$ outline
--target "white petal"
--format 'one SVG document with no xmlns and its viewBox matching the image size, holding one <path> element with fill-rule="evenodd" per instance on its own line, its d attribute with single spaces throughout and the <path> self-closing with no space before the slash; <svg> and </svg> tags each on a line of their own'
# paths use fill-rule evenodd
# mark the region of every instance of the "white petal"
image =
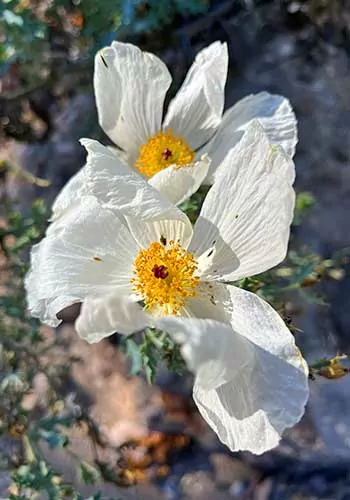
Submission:
<svg viewBox="0 0 350 500">
<path fill-rule="evenodd" d="M 63 297 L 49 298 L 45 299 L 41 298 L 41 282 L 39 274 L 39 270 L 41 253 L 40 254 L 41 245 L 37 244 L 32 247 L 31 252 L 31 262 L 30 269 L 25 278 L 25 287 L 27 295 L 27 307 L 32 316 L 40 319 L 40 321 L 52 327 L 58 326 L 62 321 L 57 318 L 56 314 L 60 311 L 76 302 L 81 302 L 78 297 L 67 295 Z"/>
<path fill-rule="evenodd" d="M 110 47 L 105 48 L 96 55 L 95 64 L 94 84 L 96 101 L 100 124 L 103 129 L 115 143 L 133 157 L 137 156 L 137 152 L 141 144 L 145 143 L 149 137 L 157 133 L 161 128 L 164 97 L 171 83 L 171 77 L 168 70 L 162 61 L 152 54 L 142 51 L 134 45 L 114 41 Z"/>
<path fill-rule="evenodd" d="M 77 208 L 70 211 L 57 222 L 61 224 L 58 231 L 51 231 L 32 251 L 31 269 L 26 280 L 26 285 L 29 306 L 33 315 L 38 309 L 43 316 L 42 308 L 51 305 L 50 310 L 51 318 L 55 321 L 56 315 L 63 307 L 58 308 L 60 301 L 67 302 L 66 298 L 73 298 L 70 303 L 78 301 L 90 296 L 95 297 L 117 291 L 121 294 L 131 293 L 132 287 L 130 283 L 133 270 L 133 262 L 139 250 L 138 246 L 125 225 L 111 212 L 101 207 L 94 198 L 85 198 Z M 53 309 L 52 303 L 57 305 L 57 309 Z M 65 307 L 70 304 L 65 303 Z"/>
<path fill-rule="evenodd" d="M 82 138 L 81 142 L 86 148 L 88 152 L 86 171 L 86 181 L 90 192 L 98 199 L 101 204 L 114 211 L 135 217 L 144 219 L 151 218 L 172 218 L 182 220 L 187 220 L 186 216 L 165 198 L 143 178 L 126 166 L 122 164 L 118 158 L 109 150 L 96 141 Z"/>
<path fill-rule="evenodd" d="M 80 198 L 86 194 L 85 183 L 86 170 L 85 165 L 70 179 L 62 189 L 54 201 L 52 207 L 52 212 L 51 221 L 56 220 L 64 214 L 68 210 L 80 202 Z"/>
<path fill-rule="evenodd" d="M 223 254 L 224 268 L 220 278 L 220 249 L 218 250 L 217 261 L 219 279 L 230 281 L 236 280 L 262 272 L 276 265 L 284 259 L 287 251 L 291 221 L 293 217 L 295 194 L 291 184 L 294 178 L 290 173 L 294 170 L 291 158 L 280 148 L 270 144 L 260 124 L 252 123 L 239 143 L 228 154 L 224 162 L 217 171 L 216 180 L 207 195 L 194 229 L 194 236 L 190 248 L 197 255 L 206 252 L 216 238 L 217 231 L 240 262 L 232 262 L 231 270 L 228 269 L 227 252 Z M 215 274 L 212 269 L 208 269 L 209 274 Z"/>
<path fill-rule="evenodd" d="M 148 319 L 142 308 L 139 304 L 132 302 L 125 297 L 121 297 L 114 294 L 110 294 L 112 295 L 95 298 L 88 298 L 84 300 L 79 316 L 76 321 L 75 326 L 78 334 L 88 342 L 93 343 L 98 342 L 104 338 L 109 336 L 116 332 L 124 334 L 131 334 L 142 329 L 147 325 Z"/>
<path fill-rule="evenodd" d="M 238 268 L 240 263 L 238 258 L 231 247 L 224 240 L 220 234 L 220 229 L 208 220 L 204 218 L 200 218 L 200 222 L 195 224 L 194 236 L 189 247 L 189 251 L 193 252 L 198 262 L 198 270 L 202 280 L 208 281 L 225 280 L 227 275 L 229 275 Z"/>
<path fill-rule="evenodd" d="M 188 72 L 184 82 L 176 96 L 170 103 L 163 125 L 164 129 L 171 128 L 174 134 L 183 137 L 193 149 L 197 149 L 209 140 L 215 132 L 221 121 L 224 104 L 224 89 L 227 77 L 228 59 L 227 45 L 220 42 L 215 42 L 200 52 Z"/>
<path fill-rule="evenodd" d="M 234 334 L 230 326 L 210 319 L 184 318 L 176 316 L 169 316 L 153 320 L 156 326 L 172 335 L 175 341 L 182 345 L 181 352 L 190 370 L 196 374 L 196 379 L 206 391 L 211 391 L 231 380 L 242 371 L 253 369 L 254 352 L 250 343 L 238 334 Z"/>
<path fill-rule="evenodd" d="M 228 287 L 231 297 L 232 326 L 234 334 L 246 338 L 254 348 L 255 361 L 252 366 L 242 367 L 232 380 L 217 388 L 208 390 L 198 376 L 194 388 L 194 398 L 202 415 L 219 437 L 232 451 L 245 450 L 260 454 L 276 446 L 284 430 L 296 424 L 303 415 L 308 396 L 308 373 L 307 366 L 295 344 L 294 339 L 278 314 L 265 302 L 255 295 L 234 287 Z"/>
<path fill-rule="evenodd" d="M 80 202 L 82 197 L 89 195 L 89 187 L 87 181 L 87 169 L 85 164 L 66 184 L 62 189 L 54 201 L 52 207 L 52 212 L 51 221 L 55 221 L 64 214 L 71 208 Z M 112 146 L 108 146 L 107 149 L 113 153 L 122 163 L 126 163 L 125 153 Z"/>
<path fill-rule="evenodd" d="M 195 291 L 196 293 L 194 297 L 187 300 L 183 313 L 187 317 L 194 317 L 204 319 L 210 319 L 224 323 L 230 323 L 230 317 L 227 313 L 223 305 L 228 300 L 227 287 L 220 283 L 200 282 Z"/>
<path fill-rule="evenodd" d="M 244 132 L 254 119 L 258 119 L 265 131 L 271 143 L 282 146 L 286 153 L 292 157 L 294 156 L 297 140 L 297 122 L 293 111 L 289 101 L 283 96 L 270 94 L 266 92 L 260 92 L 262 93 L 250 95 L 239 101 L 225 112 L 220 126 L 215 136 L 209 144 L 204 148 L 203 152 L 207 152 L 212 159 L 212 163 L 209 172 L 209 178 L 224 159 L 227 153 L 241 138 Z"/>
<path fill-rule="evenodd" d="M 207 155 L 205 155 L 200 160 L 190 164 L 179 167 L 174 165 L 162 170 L 153 176 L 148 182 L 154 187 L 166 198 L 172 203 L 177 205 L 189 198 L 192 194 L 196 192 L 206 177 L 207 177 L 210 161 Z"/>
<path fill-rule="evenodd" d="M 127 165 L 128 163 L 128 158 L 127 153 L 117 147 L 109 145 L 106 147 L 120 160 L 122 164 Z"/>
<path fill-rule="evenodd" d="M 261 93 L 247 96 L 226 112 L 223 119 L 223 126 L 236 123 L 236 129 L 245 130 L 251 121 L 256 118 L 260 121 L 270 141 L 274 144 L 282 146 L 286 153 L 293 157 L 295 152 L 295 148 L 298 140 L 297 135 L 297 121 L 289 100 L 280 95 L 269 94 L 268 92 L 261 92 Z"/>
<path fill-rule="evenodd" d="M 132 235 L 140 247 L 147 248 L 152 242 L 159 242 L 165 245 L 168 245 L 170 241 L 180 241 L 183 248 L 187 248 L 192 237 L 192 225 L 188 219 L 183 221 L 169 219 L 149 221 L 145 221 L 132 217 L 126 217 L 126 221 Z"/>
</svg>

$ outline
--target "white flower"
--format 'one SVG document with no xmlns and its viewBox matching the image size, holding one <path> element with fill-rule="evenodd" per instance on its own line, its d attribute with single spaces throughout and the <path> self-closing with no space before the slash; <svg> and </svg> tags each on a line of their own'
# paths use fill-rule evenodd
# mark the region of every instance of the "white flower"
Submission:
<svg viewBox="0 0 350 500">
<path fill-rule="evenodd" d="M 282 261 L 286 254 L 295 196 L 292 186 L 294 179 L 294 164 L 282 149 L 270 144 L 260 125 L 252 123 L 242 139 L 226 157 L 214 184 L 205 198 L 198 220 L 193 228 L 186 215 L 172 204 L 140 176 L 120 163 L 114 154 L 97 142 L 85 140 L 88 153 L 85 182 L 92 196 L 84 196 L 79 205 L 68 210 L 64 216 L 50 226 L 43 241 L 32 250 L 31 270 L 26 279 L 29 307 L 32 314 L 53 325 L 59 324 L 56 314 L 70 303 L 83 301 L 88 298 L 99 299 L 113 293 L 144 302 L 149 312 L 155 316 L 173 314 L 206 318 L 227 322 L 229 315 L 224 305 L 228 296 L 227 288 L 224 282 L 230 282 L 265 271 Z M 111 334 L 116 330 L 111 324 L 111 330 L 102 332 L 105 336 Z M 93 325 L 92 335 L 98 333 L 98 325 Z"/>
<path fill-rule="evenodd" d="M 246 97 L 224 113 L 224 89 L 227 75 L 228 57 L 226 44 L 215 42 L 200 52 L 188 72 L 182 86 L 170 104 L 163 120 L 164 99 L 171 82 L 171 77 L 165 64 L 154 55 L 142 51 L 134 45 L 114 41 L 111 46 L 100 51 L 95 58 L 94 86 L 100 126 L 117 146 L 116 153 L 123 162 L 143 175 L 173 203 L 179 204 L 197 190 L 204 181 L 211 182 L 214 173 L 232 147 L 241 139 L 243 132 L 253 119 L 259 119 L 272 143 L 282 146 L 289 155 L 293 156 L 297 140 L 296 120 L 289 101 L 283 97 L 264 92 Z M 61 192 L 53 207 L 53 218 L 59 217 L 76 198 L 77 191 L 83 184 L 84 174 L 82 169 Z"/>
<path fill-rule="evenodd" d="M 57 314 L 70 303 L 81 302 L 82 306 L 76 325 L 77 333 L 90 342 L 96 342 L 116 331 L 128 334 L 150 325 L 168 331 L 182 347 L 182 353 L 190 369 L 195 373 L 194 398 L 202 415 L 230 450 L 246 449 L 258 454 L 276 446 L 284 429 L 293 425 L 302 417 L 307 396 L 307 367 L 296 347 L 292 336 L 277 313 L 267 304 L 255 295 L 225 283 L 259 273 L 279 263 L 286 253 L 294 204 L 294 168 L 292 160 L 281 148 L 271 145 L 260 125 L 252 124 L 232 151 L 228 153 L 203 204 L 200 215 L 193 229 L 186 216 L 140 176 L 120 163 L 113 153 L 95 141 L 85 141 L 88 152 L 85 182 L 92 196 L 86 196 L 49 227 L 46 237 L 32 250 L 31 267 L 26 279 L 29 309 L 34 316 L 51 325 L 59 324 Z M 146 305 L 147 314 L 139 304 Z"/>
</svg>

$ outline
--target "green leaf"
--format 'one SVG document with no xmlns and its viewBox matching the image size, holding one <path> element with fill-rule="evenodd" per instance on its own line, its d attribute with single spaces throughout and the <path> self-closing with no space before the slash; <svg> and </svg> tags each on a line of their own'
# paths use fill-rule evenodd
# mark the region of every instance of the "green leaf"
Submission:
<svg viewBox="0 0 350 500">
<path fill-rule="evenodd" d="M 2 17 L 4 20 L 8 25 L 12 25 L 23 26 L 23 20 L 21 17 L 21 16 L 15 14 L 9 10 L 8 11 L 7 9 L 3 11 L 2 16 Z"/>
<path fill-rule="evenodd" d="M 136 343 L 135 341 L 130 338 L 128 338 L 125 342 L 125 352 L 131 362 L 131 374 L 133 375 L 138 374 L 141 370 L 143 365 L 142 358 L 140 350 L 140 348 Z"/>
<path fill-rule="evenodd" d="M 79 465 L 78 474 L 79 472 L 79 480 L 85 484 L 91 485 L 94 484 L 99 479 L 100 475 L 97 469 L 91 465 L 84 461 L 82 461 Z"/>
<path fill-rule="evenodd" d="M 69 441 L 68 437 L 62 434 L 58 431 L 52 430 L 53 431 L 40 430 L 40 435 L 42 439 L 46 441 L 51 449 L 58 448 L 66 447 Z"/>
<path fill-rule="evenodd" d="M 297 194 L 296 199 L 294 216 L 293 225 L 297 226 L 301 224 L 303 218 L 309 210 L 314 206 L 315 200 L 312 194 L 308 192 L 301 192 Z"/>
<path fill-rule="evenodd" d="M 148 337 L 147 332 L 144 335 L 143 343 L 140 348 L 143 366 L 148 383 L 152 384 L 153 383 L 156 372 L 158 361 L 155 353 L 155 349 L 152 337 Z"/>
</svg>

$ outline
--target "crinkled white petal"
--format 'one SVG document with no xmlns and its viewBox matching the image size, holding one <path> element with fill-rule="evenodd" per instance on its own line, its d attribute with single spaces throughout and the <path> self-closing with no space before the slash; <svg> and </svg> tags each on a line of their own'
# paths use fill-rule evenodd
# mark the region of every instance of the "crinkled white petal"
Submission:
<svg viewBox="0 0 350 500">
<path fill-rule="evenodd" d="M 188 219 L 183 221 L 171 219 L 145 221 L 132 217 L 125 217 L 127 224 L 132 235 L 140 247 L 147 248 L 151 243 L 156 242 L 162 243 L 164 246 L 168 246 L 171 241 L 175 242 L 179 241 L 182 247 L 186 249 L 188 246 L 192 236 L 192 225 Z"/>
<path fill-rule="evenodd" d="M 70 211 L 57 222 L 61 225 L 58 231 L 51 231 L 32 251 L 31 267 L 26 280 L 26 285 L 29 307 L 34 315 L 39 309 L 41 316 L 50 314 L 53 320 L 56 321 L 56 314 L 62 309 L 60 301 L 65 303 L 64 308 L 71 303 L 90 297 L 94 297 L 110 293 L 114 291 L 123 294 L 131 293 L 132 287 L 130 282 L 133 272 L 133 262 L 140 249 L 124 223 L 119 220 L 114 213 L 101 207 L 94 197 L 88 197 L 83 199 L 80 205 Z M 50 310 L 46 314 L 41 310 L 51 304 Z M 53 303 L 58 306 L 53 309 Z"/>
<path fill-rule="evenodd" d="M 86 169 L 86 181 L 89 192 L 99 200 L 99 202 L 111 210 L 134 217 L 140 218 L 144 220 L 150 218 L 171 218 L 181 220 L 187 220 L 186 216 L 163 196 L 143 178 L 126 166 L 122 164 L 118 158 L 107 148 L 96 141 L 82 138 L 81 142 L 86 148 L 88 153 Z"/>
<path fill-rule="evenodd" d="M 231 326 L 210 319 L 184 318 L 177 316 L 154 319 L 155 326 L 168 332 L 181 347 L 181 352 L 190 370 L 196 374 L 196 383 L 200 383 L 202 388 L 207 391 L 211 391 L 232 380 L 242 371 L 249 371 L 253 369 L 254 361 L 254 350 L 252 345 L 243 337 L 233 332 Z"/>
<path fill-rule="evenodd" d="M 96 55 L 95 62 L 94 85 L 96 101 L 100 125 L 110 138 L 131 157 L 131 161 L 137 157 L 139 147 L 160 130 L 163 110 L 163 106 L 165 95 L 171 83 L 171 77 L 168 70 L 163 62 L 152 54 L 142 51 L 137 47 L 127 43 L 113 42 L 111 46 L 103 49 Z"/>
<path fill-rule="evenodd" d="M 137 302 L 132 302 L 126 297 L 110 294 L 111 295 L 94 298 L 87 297 L 84 301 L 81 308 L 80 314 L 75 323 L 75 326 L 78 334 L 89 343 L 95 343 L 111 335 L 116 332 L 128 335 L 145 328 L 148 322 L 148 319 L 141 306 Z"/>
<path fill-rule="evenodd" d="M 297 142 L 297 120 L 290 104 L 289 100 L 282 96 L 270 94 L 267 92 L 262 92 L 257 94 L 253 94 L 246 97 L 239 101 L 225 112 L 220 126 L 214 138 L 204 147 L 203 152 L 207 152 L 212 159 L 212 163 L 209 172 L 208 179 L 213 180 L 212 176 L 220 164 L 224 159 L 227 153 L 241 138 L 244 132 L 254 119 L 258 119 L 265 131 L 271 143 L 282 146 L 288 155 L 293 157 Z"/>
<path fill-rule="evenodd" d="M 53 203 L 52 208 L 52 215 L 50 220 L 52 221 L 56 220 L 63 215 L 71 208 L 75 205 L 80 202 L 81 197 L 87 194 L 85 181 L 86 171 L 86 167 L 84 166 L 69 180 L 59 193 Z"/>
<path fill-rule="evenodd" d="M 35 309 L 31 309 L 28 302 L 28 309 L 31 313 L 32 316 L 38 318 L 43 323 L 49 326 L 53 327 L 57 327 L 62 321 L 62 319 L 58 319 L 57 314 L 72 305 L 81 302 L 81 300 L 75 297 L 65 296 L 63 297 L 55 298 L 44 300 L 40 300 L 35 303 Z"/>
<path fill-rule="evenodd" d="M 94 78 L 93 80 L 96 104 L 98 115 L 99 124 L 105 132 L 117 145 L 118 143 L 118 123 L 120 119 L 123 92 L 122 79 L 116 53 L 112 47 L 106 47 L 98 52 L 95 57 L 94 72 Z"/>
<path fill-rule="evenodd" d="M 250 95 L 239 101 L 224 114 L 222 126 L 231 126 L 235 123 L 237 129 L 245 130 L 249 124 L 253 119 L 258 119 L 262 125 L 270 141 L 274 144 L 282 146 L 286 153 L 292 157 L 295 152 L 295 148 L 298 140 L 297 133 L 297 121 L 291 105 L 288 99 L 281 95 L 271 94 L 267 92 L 263 92 Z"/>
<path fill-rule="evenodd" d="M 87 171 L 86 165 L 84 165 L 66 184 L 59 193 L 53 203 L 51 221 L 55 221 L 67 212 L 71 208 L 80 203 L 82 197 L 89 195 L 89 186 L 86 179 Z M 107 149 L 115 155 L 124 165 L 127 161 L 124 152 L 112 146 L 107 146 Z"/>
<path fill-rule="evenodd" d="M 178 167 L 174 165 L 160 171 L 149 180 L 149 183 L 161 193 L 166 198 L 172 203 L 177 205 L 189 198 L 192 194 L 196 192 L 207 175 L 210 164 L 210 158 L 205 154 L 200 160 L 190 164 Z"/>
<path fill-rule="evenodd" d="M 238 371 L 232 380 L 214 389 L 208 390 L 198 376 L 194 388 L 194 398 L 202 415 L 219 437 L 232 451 L 245 450 L 260 454 L 276 446 L 284 430 L 296 424 L 303 415 L 308 397 L 308 371 L 307 366 L 295 344 L 294 338 L 277 313 L 265 302 L 257 296 L 249 292 L 231 286 L 227 287 L 231 297 L 231 303 L 226 304 L 231 315 L 232 334 L 247 338 L 254 350 L 254 363 Z M 216 336 L 214 330 L 211 335 Z"/>
<path fill-rule="evenodd" d="M 229 152 L 217 173 L 215 182 L 207 194 L 194 229 L 194 235 L 189 249 L 199 257 L 211 248 L 219 233 L 227 248 L 231 249 L 236 258 L 230 270 L 226 251 L 222 254 L 223 270 L 220 274 L 221 249 L 217 249 L 216 268 L 208 267 L 208 279 L 236 280 L 262 272 L 276 265 L 285 258 L 294 208 L 295 194 L 291 184 L 294 176 L 289 173 L 294 169 L 292 161 L 283 149 L 271 144 L 261 126 L 255 122 L 250 125 L 240 142 Z M 207 276 L 204 268 L 202 269 L 203 279 Z"/>
<path fill-rule="evenodd" d="M 224 105 L 224 89 L 227 77 L 228 59 L 227 45 L 217 41 L 200 52 L 188 72 L 183 84 L 175 97 L 170 103 L 163 125 L 164 129 L 171 128 L 174 134 L 183 137 L 193 149 L 197 149 L 207 142 L 213 135 L 220 124 Z"/>
<path fill-rule="evenodd" d="M 41 289 L 41 282 L 39 274 L 39 270 L 41 254 L 41 244 L 37 244 L 32 247 L 31 252 L 31 256 L 30 269 L 25 278 L 25 287 L 27 294 L 27 307 L 32 316 L 40 319 L 40 321 L 52 327 L 58 326 L 62 321 L 57 318 L 56 314 L 60 311 L 76 302 L 80 301 L 79 297 L 67 295 L 59 297 L 42 298 Z"/>
</svg>

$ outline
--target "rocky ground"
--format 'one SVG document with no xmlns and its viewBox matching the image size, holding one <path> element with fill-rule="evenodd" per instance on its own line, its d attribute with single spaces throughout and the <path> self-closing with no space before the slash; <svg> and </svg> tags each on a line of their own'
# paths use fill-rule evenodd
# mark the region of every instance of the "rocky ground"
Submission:
<svg viewBox="0 0 350 500">
<path fill-rule="evenodd" d="M 154 484 L 143 485 L 117 491 L 105 486 L 105 494 L 119 499 L 173 499 L 182 498 L 208 500 L 238 499 L 273 500 L 322 498 L 332 500 L 350 500 L 350 427 L 349 378 L 332 381 L 321 380 L 310 382 L 311 396 L 306 415 L 300 425 L 289 433 L 278 449 L 261 457 L 253 457 L 248 454 L 230 455 L 220 446 L 190 405 L 187 388 L 174 393 L 172 379 L 165 375 L 159 379 L 161 388 L 150 389 L 141 378 L 130 378 L 118 350 L 106 342 L 91 347 L 77 339 L 68 325 L 58 333 L 69 338 L 69 350 L 78 350 L 82 360 L 75 368 L 75 379 L 83 394 L 88 394 L 92 413 L 102 425 L 108 440 L 116 446 L 131 437 L 145 439 L 151 427 L 157 433 L 163 426 L 177 423 L 190 437 L 169 461 L 168 473 Z M 227 87 L 227 107 L 248 93 L 264 90 L 285 95 L 291 100 L 299 122 L 299 143 L 295 160 L 297 171 L 296 190 L 310 191 L 316 199 L 316 204 L 302 226 L 294 232 L 292 245 L 306 245 L 326 257 L 350 245 L 349 217 L 350 209 L 350 86 L 349 57 L 346 49 L 327 43 L 310 24 L 290 27 L 279 11 L 268 8 L 216 21 L 207 37 L 214 39 L 218 36 L 229 41 L 231 56 L 230 76 Z M 29 144 L 10 141 L 5 154 L 26 170 L 51 181 L 51 187 L 44 190 L 19 180 L 18 176 L 8 176 L 7 187 L 23 211 L 31 200 L 44 195 L 50 203 L 58 190 L 83 163 L 85 154 L 77 141 L 81 136 L 98 135 L 93 96 L 88 92 L 78 92 L 65 103 L 52 108 L 52 131 L 46 140 Z M 350 277 L 341 281 L 327 282 L 319 286 L 319 292 L 325 295 L 328 306 L 306 305 L 294 321 L 302 331 L 297 337 L 307 361 L 350 349 Z M 189 55 L 182 57 L 180 50 L 171 48 L 165 51 L 165 59 L 174 66 L 178 80 Z M 193 53 L 208 42 L 200 27 L 191 36 Z M 51 458 L 69 477 L 73 472 L 66 457 L 52 454 Z M 76 435 L 75 442 L 78 450 L 89 456 L 84 435 Z M 185 29 L 179 35 L 187 37 Z"/>
</svg>

